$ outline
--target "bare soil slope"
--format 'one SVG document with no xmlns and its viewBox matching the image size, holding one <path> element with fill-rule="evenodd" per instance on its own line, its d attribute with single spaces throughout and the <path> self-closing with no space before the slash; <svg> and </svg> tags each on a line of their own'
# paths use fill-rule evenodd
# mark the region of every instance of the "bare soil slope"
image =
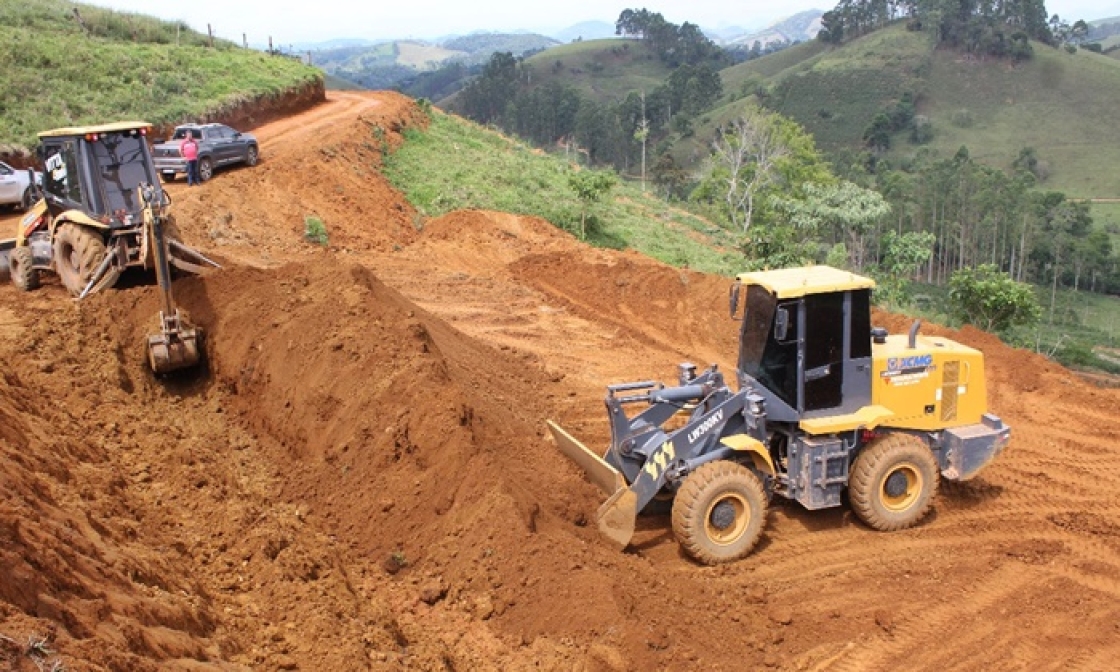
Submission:
<svg viewBox="0 0 1120 672">
<path fill-rule="evenodd" d="M 264 142 L 260 167 L 223 171 L 201 188 L 170 185 L 183 236 L 226 262 L 226 270 L 176 282 L 176 296 L 207 334 L 209 375 L 156 381 L 146 369 L 141 337 L 153 327 L 158 301 L 152 286 L 139 282 L 73 304 L 54 281 L 31 295 L 0 286 L 0 665 L 33 670 L 28 637 L 47 637 L 55 656 L 73 670 L 813 669 L 1108 669 L 1120 655 L 1120 393 L 1088 386 L 1057 365 L 971 329 L 946 333 L 987 353 L 992 408 L 1013 426 L 1013 446 L 974 482 L 943 488 L 931 517 L 918 528 L 894 534 L 872 533 L 843 509 L 813 513 L 777 503 L 757 553 L 729 567 L 702 568 L 682 557 L 664 516 L 642 518 L 634 547 L 615 553 L 589 524 L 602 497 L 547 441 L 543 420 L 555 417 L 593 445 L 606 444 L 603 385 L 630 379 L 673 378 L 678 361 L 733 367 L 734 323 L 726 318 L 726 280 L 664 266 L 637 255 L 589 249 L 543 221 L 496 212 L 458 212 L 424 223 L 378 173 L 380 154 L 407 125 L 424 123 L 407 99 L 393 94 L 334 93 L 310 112 L 254 129 Z M 312 247 L 300 239 L 308 215 L 321 217 L 331 235 L 330 250 Z M 876 321 L 898 332 L 906 320 L 881 313 Z"/>
</svg>

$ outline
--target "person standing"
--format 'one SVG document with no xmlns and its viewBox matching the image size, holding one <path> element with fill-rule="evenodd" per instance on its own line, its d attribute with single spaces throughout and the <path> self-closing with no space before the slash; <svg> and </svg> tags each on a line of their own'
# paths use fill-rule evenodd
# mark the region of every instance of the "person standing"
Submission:
<svg viewBox="0 0 1120 672">
<path fill-rule="evenodd" d="M 180 144 L 180 153 L 187 161 L 187 170 L 188 186 L 201 185 L 201 180 L 198 171 L 198 144 L 191 130 L 187 130 L 186 135 Z"/>
</svg>

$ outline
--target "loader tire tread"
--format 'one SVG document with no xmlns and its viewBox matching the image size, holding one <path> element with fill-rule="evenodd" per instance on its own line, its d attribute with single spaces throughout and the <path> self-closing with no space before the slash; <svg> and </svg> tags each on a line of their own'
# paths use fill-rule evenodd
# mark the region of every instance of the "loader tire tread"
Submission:
<svg viewBox="0 0 1120 672">
<path fill-rule="evenodd" d="M 685 479 L 678 491 L 673 504 L 672 525 L 675 534 L 684 551 L 701 563 L 711 565 L 734 561 L 748 555 L 759 542 L 766 520 L 768 499 L 762 483 L 754 472 L 741 464 L 725 460 L 717 460 L 700 466 Z M 717 511 L 717 507 L 723 507 L 722 516 Z"/>
<path fill-rule="evenodd" d="M 877 439 L 863 449 L 856 458 L 849 479 L 849 498 L 853 512 L 868 526 L 879 531 L 896 531 L 914 526 L 929 513 L 939 482 L 939 469 L 933 454 L 920 438 L 906 433 L 892 432 Z M 894 488 L 887 482 L 895 478 Z"/>
</svg>

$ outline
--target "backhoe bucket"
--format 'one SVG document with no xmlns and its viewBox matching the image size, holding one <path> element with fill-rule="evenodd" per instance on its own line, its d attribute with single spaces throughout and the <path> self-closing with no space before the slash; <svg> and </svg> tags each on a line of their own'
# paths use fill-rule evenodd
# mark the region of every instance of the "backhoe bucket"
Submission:
<svg viewBox="0 0 1120 672">
<path fill-rule="evenodd" d="M 197 365 L 200 359 L 200 350 L 199 346 L 200 330 L 184 325 L 177 310 L 173 316 L 167 318 L 162 312 L 160 316 L 162 325 L 161 333 L 148 335 L 147 343 L 150 366 L 155 373 L 163 374 Z"/>
<path fill-rule="evenodd" d="M 625 548 L 629 544 L 635 529 L 637 513 L 637 495 L 629 488 L 623 475 L 599 456 L 552 421 L 548 420 L 547 424 L 559 450 L 583 469 L 590 481 L 599 487 L 610 496 L 598 510 L 596 518 L 601 533 L 621 548 Z"/>
</svg>

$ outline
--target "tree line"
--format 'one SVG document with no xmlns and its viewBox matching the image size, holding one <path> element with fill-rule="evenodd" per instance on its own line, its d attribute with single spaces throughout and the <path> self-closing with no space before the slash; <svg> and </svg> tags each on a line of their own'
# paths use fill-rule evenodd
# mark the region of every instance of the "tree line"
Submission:
<svg viewBox="0 0 1120 672">
<path fill-rule="evenodd" d="M 910 29 L 930 31 L 938 43 L 962 49 L 967 52 L 1025 60 L 1032 56 L 1031 39 L 1054 46 L 1058 41 L 1054 32 L 1067 30 L 1068 26 L 1056 16 L 1049 18 L 1043 0 L 841 0 L 835 8 L 822 16 L 822 27 L 817 39 L 833 43 L 840 43 L 878 29 L 895 20 L 906 18 Z"/>
</svg>

